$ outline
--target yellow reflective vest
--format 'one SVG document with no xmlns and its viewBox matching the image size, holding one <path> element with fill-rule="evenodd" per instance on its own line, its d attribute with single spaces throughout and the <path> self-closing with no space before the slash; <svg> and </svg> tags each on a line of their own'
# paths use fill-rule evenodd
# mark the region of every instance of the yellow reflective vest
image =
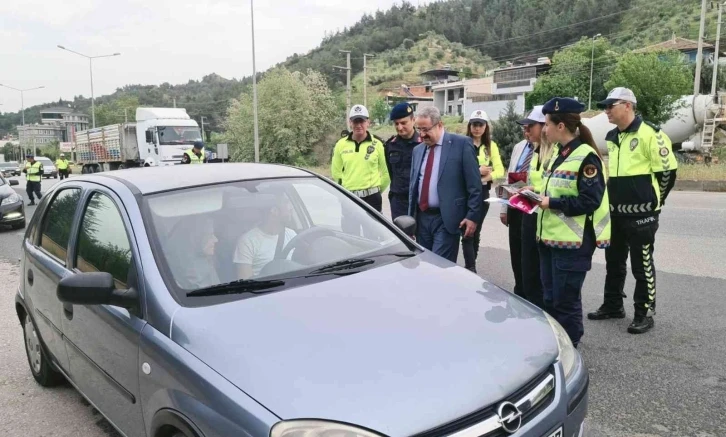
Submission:
<svg viewBox="0 0 726 437">
<path fill-rule="evenodd" d="M 480 166 L 492 166 L 492 172 L 491 174 L 493 182 L 495 180 L 504 178 L 505 172 L 497 142 L 491 141 L 491 156 L 488 156 L 485 145 L 483 144 L 478 147 L 477 154 L 478 162 Z"/>
<path fill-rule="evenodd" d="M 188 155 L 190 157 L 190 161 L 189 164 L 204 164 L 205 154 L 203 149 L 200 154 L 202 155 L 198 156 L 194 153 L 193 149 L 189 149 L 184 152 L 184 153 Z"/>
<path fill-rule="evenodd" d="M 58 159 L 55 163 L 58 170 L 67 170 L 68 168 L 68 161 L 63 159 Z"/>
<path fill-rule="evenodd" d="M 387 168 L 384 149 L 382 141 L 369 133 L 362 143 L 356 143 L 352 138 L 352 134 L 342 138 L 337 142 L 334 148 L 331 167 L 331 177 L 349 191 L 357 191 L 368 190 L 372 188 L 379 188 L 381 192 L 385 191 L 390 184 L 390 176 Z"/>
<path fill-rule="evenodd" d="M 566 216 L 563 211 L 550 208 L 539 212 L 537 224 L 537 240 L 550 247 L 565 249 L 579 249 L 582 244 L 588 219 L 592 221 L 594 227 L 596 244 L 600 249 L 610 246 L 611 232 L 608 192 L 605 190 L 598 208 L 590 215 Z M 578 181 L 578 175 L 582 170 L 583 162 L 588 155 L 596 153 L 588 144 L 582 144 L 571 152 L 560 165 L 554 168 L 557 154 L 552 157 L 542 175 L 543 179 L 544 195 L 553 199 L 565 197 L 575 197 L 579 196 Z"/>
<path fill-rule="evenodd" d="M 25 166 L 26 172 L 26 177 L 27 181 L 34 182 L 41 182 L 41 172 L 43 168 L 41 163 L 39 161 L 35 161 L 32 165 L 27 161 Z"/>
</svg>

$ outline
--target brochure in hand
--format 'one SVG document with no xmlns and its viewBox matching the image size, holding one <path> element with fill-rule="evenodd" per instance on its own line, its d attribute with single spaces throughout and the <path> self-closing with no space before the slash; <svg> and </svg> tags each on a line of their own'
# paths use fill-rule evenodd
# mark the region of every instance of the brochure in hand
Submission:
<svg viewBox="0 0 726 437">
<path fill-rule="evenodd" d="M 486 199 L 487 202 L 494 203 L 501 203 L 513 208 L 521 211 L 527 214 L 531 214 L 538 211 L 539 207 L 538 203 L 531 199 L 521 193 L 517 193 L 512 196 L 508 199 L 499 198 L 493 197 Z"/>
</svg>

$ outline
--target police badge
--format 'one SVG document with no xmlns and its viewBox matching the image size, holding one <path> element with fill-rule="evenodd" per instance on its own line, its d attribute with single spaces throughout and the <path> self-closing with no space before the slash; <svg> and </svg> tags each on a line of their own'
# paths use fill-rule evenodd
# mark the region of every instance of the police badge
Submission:
<svg viewBox="0 0 726 437">
<path fill-rule="evenodd" d="M 373 145 L 369 145 L 366 150 L 366 155 L 364 159 L 367 160 L 368 160 L 371 154 L 375 151 L 375 147 Z"/>
<path fill-rule="evenodd" d="M 661 147 L 659 152 L 662 157 L 664 157 L 668 156 L 669 152 L 670 151 L 666 148 L 668 147 Z"/>
<path fill-rule="evenodd" d="M 630 145 L 630 150 L 633 151 L 634 151 L 636 147 L 637 147 L 639 142 L 637 138 L 635 138 L 631 140 Z"/>
</svg>

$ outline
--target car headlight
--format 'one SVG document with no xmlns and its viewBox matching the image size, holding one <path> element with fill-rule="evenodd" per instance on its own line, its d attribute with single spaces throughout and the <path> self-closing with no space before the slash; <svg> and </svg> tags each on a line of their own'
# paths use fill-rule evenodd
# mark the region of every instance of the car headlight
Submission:
<svg viewBox="0 0 726 437">
<path fill-rule="evenodd" d="M 381 435 L 375 433 L 367 430 L 344 424 L 319 420 L 293 420 L 279 422 L 273 426 L 270 433 L 270 437 L 381 437 Z"/>
<path fill-rule="evenodd" d="M 21 197 L 17 194 L 11 194 L 11 195 L 3 199 L 0 205 L 8 205 L 21 202 L 22 201 Z"/>
<path fill-rule="evenodd" d="M 561 325 L 552 317 L 546 313 L 545 314 L 553 330 L 558 343 L 559 353 L 558 359 L 562 364 L 566 383 L 570 379 L 576 367 L 577 360 L 576 351 L 567 333 Z"/>
</svg>

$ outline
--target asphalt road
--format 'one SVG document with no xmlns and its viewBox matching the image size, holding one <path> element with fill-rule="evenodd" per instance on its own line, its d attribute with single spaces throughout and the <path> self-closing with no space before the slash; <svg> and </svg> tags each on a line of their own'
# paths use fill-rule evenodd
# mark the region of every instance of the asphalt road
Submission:
<svg viewBox="0 0 726 437">
<path fill-rule="evenodd" d="M 595 322 L 585 320 L 585 335 L 581 344 L 581 351 L 590 370 L 590 407 L 587 422 L 587 435 L 597 437 L 625 437 L 676 436 L 721 437 L 726 435 L 726 298 L 726 195 L 706 193 L 673 192 L 663 213 L 657 237 L 655 258 L 658 284 L 658 310 L 655 330 L 637 337 L 625 332 L 630 320 Z M 0 364 L 0 436 L 118 436 L 109 424 L 68 385 L 50 390 L 40 388 L 31 377 L 23 347 L 22 332 L 13 309 L 13 301 L 18 281 L 18 264 L 22 231 L 0 231 L 0 344 L 3 352 Z M 498 208 L 492 208 L 485 222 L 478 270 L 482 276 L 506 289 L 511 289 L 513 282 L 509 259 L 506 228 L 499 223 Z M 583 298 L 585 311 L 595 309 L 601 302 L 605 271 L 603 251 L 598 250 L 584 287 Z M 632 297 L 633 280 L 629 278 L 625 291 Z M 43 191 L 53 185 L 56 180 L 43 180 Z M 24 195 L 24 186 L 22 181 L 17 191 Z M 632 305 L 627 305 L 628 314 L 632 317 Z"/>
</svg>

